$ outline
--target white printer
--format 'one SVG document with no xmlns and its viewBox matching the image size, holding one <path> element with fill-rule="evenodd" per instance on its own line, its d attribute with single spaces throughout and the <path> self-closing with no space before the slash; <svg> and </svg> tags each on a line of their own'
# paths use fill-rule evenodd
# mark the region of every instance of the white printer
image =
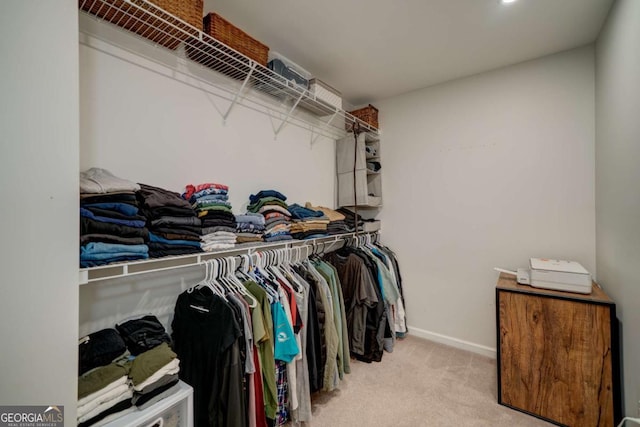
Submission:
<svg viewBox="0 0 640 427">
<path fill-rule="evenodd" d="M 569 261 L 539 258 L 530 258 L 530 283 L 533 287 L 586 294 L 590 294 L 592 290 L 592 282 L 590 273 L 580 264 L 574 261 Z"/>
<path fill-rule="evenodd" d="M 508 270 L 496 267 L 494 270 L 516 276 L 517 283 L 525 285 L 530 285 L 534 287 L 554 290 L 588 294 L 592 293 L 592 282 L 590 274 L 579 262 L 539 258 L 530 258 L 530 269 L 518 268 L 517 271 Z"/>
</svg>

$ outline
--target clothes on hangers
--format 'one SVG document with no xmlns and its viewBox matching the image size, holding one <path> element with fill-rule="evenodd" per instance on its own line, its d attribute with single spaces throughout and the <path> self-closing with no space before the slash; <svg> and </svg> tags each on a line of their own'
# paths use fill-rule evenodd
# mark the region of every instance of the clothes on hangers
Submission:
<svg viewBox="0 0 640 427">
<path fill-rule="evenodd" d="M 194 388 L 195 426 L 271 427 L 312 421 L 311 396 L 314 392 L 336 390 L 352 368 L 352 357 L 365 362 L 380 361 L 384 350 L 392 352 L 395 336 L 407 333 L 399 268 L 394 254 L 385 246 L 361 241 L 358 245 L 345 247 L 322 257 L 312 254 L 303 258 L 292 249 L 265 250 L 243 258 L 239 270 L 235 271 L 237 258 L 230 257 L 208 261 L 206 278 L 179 295 L 176 302 L 170 339 L 154 315 L 145 315 L 126 320 L 116 326 L 131 353 L 138 356 L 120 366 L 105 366 L 98 385 L 87 387 L 87 380 L 80 381 L 84 389 L 80 423 L 98 422 L 112 415 L 112 406 L 124 411 L 132 405 L 142 408 L 148 407 L 176 390 L 177 379 L 181 379 Z M 268 220 L 254 213 L 245 223 L 249 228 L 271 220 L 276 234 L 285 214 L 273 211 Z M 166 238 L 152 231 L 150 243 L 165 244 Z M 196 243 L 192 240 L 174 239 L 185 245 Z M 110 362 L 111 354 L 105 354 L 101 363 Z M 215 244 L 218 239 L 211 237 L 208 242 Z"/>
<path fill-rule="evenodd" d="M 241 387 L 242 365 L 238 348 L 238 341 L 241 335 L 241 329 L 232 307 L 221 297 L 212 292 L 208 287 L 185 292 L 177 298 L 172 325 L 172 339 L 174 343 L 174 349 L 181 361 L 180 378 L 194 388 L 194 421 L 196 426 L 209 426 L 242 425 L 238 418 L 242 409 L 246 407 Z M 201 306 L 204 310 L 193 308 Z"/>
</svg>

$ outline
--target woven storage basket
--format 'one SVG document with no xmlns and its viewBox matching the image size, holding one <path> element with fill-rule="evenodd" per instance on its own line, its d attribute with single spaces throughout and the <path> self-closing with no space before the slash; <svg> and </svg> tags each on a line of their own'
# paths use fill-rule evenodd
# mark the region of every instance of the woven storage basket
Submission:
<svg viewBox="0 0 640 427">
<path fill-rule="evenodd" d="M 364 122 L 378 129 L 379 128 L 378 115 L 378 109 L 373 106 L 374 105 L 369 104 L 368 106 L 349 112 L 350 114 Z M 351 131 L 352 125 L 351 123 L 347 123 L 347 130 Z"/>
<path fill-rule="evenodd" d="M 204 19 L 204 32 L 235 50 L 239 52 L 265 67 L 267 67 L 269 47 L 258 41 L 217 14 L 213 13 L 209 13 Z"/>
<path fill-rule="evenodd" d="M 176 49 L 182 41 L 186 40 L 190 35 L 196 37 L 202 28 L 203 0 L 131 0 L 135 7 L 122 0 L 78 0 L 81 9 L 142 36 L 154 42 L 171 49 Z M 170 22 L 173 26 L 167 25 L 165 21 Z M 186 23 L 196 28 L 194 29 L 183 23 Z M 180 28 L 175 30 L 174 26 Z"/>
</svg>

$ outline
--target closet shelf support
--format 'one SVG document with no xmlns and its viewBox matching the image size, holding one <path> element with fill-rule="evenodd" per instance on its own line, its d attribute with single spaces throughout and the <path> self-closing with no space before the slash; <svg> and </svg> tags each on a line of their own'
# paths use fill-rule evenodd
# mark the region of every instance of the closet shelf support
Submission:
<svg viewBox="0 0 640 427">
<path fill-rule="evenodd" d="M 285 117 L 282 121 L 280 125 L 274 132 L 276 139 L 280 132 L 288 122 L 291 116 L 300 102 L 304 96 L 304 92 L 302 92 L 298 97 L 297 99 L 291 108 L 290 108 Z"/>
<path fill-rule="evenodd" d="M 236 93 L 227 111 L 223 116 L 223 122 L 226 123 L 227 119 L 234 107 L 238 102 L 240 96 L 247 85 L 256 67 L 256 63 L 253 61 L 251 61 L 250 69 L 245 78 L 241 86 Z"/>
<path fill-rule="evenodd" d="M 339 112 L 337 109 L 332 115 L 327 122 L 326 122 L 319 128 L 320 130 L 313 138 L 312 136 L 311 144 L 312 146 L 316 143 L 320 136 L 323 136 L 323 132 L 326 132 L 331 124 L 331 123 L 335 118 L 338 114 Z"/>
</svg>

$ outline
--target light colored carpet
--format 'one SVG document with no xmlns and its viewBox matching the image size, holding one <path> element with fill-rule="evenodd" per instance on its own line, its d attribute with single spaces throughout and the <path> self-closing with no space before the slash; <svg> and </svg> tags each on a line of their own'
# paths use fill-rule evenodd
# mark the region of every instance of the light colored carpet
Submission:
<svg viewBox="0 0 640 427">
<path fill-rule="evenodd" d="M 370 426 L 382 427 L 389 426 L 399 427 L 404 426 L 471 426 L 512 427 L 516 426 L 531 427 L 552 425 L 538 419 L 497 404 L 496 363 L 493 359 L 415 337 L 409 336 L 403 340 L 397 342 L 393 353 L 385 353 L 381 362 L 368 364 L 352 360 L 352 372 L 340 383 L 340 389 L 330 393 L 321 393 L 312 397 L 313 420 L 307 425 L 311 427 Z"/>
</svg>

